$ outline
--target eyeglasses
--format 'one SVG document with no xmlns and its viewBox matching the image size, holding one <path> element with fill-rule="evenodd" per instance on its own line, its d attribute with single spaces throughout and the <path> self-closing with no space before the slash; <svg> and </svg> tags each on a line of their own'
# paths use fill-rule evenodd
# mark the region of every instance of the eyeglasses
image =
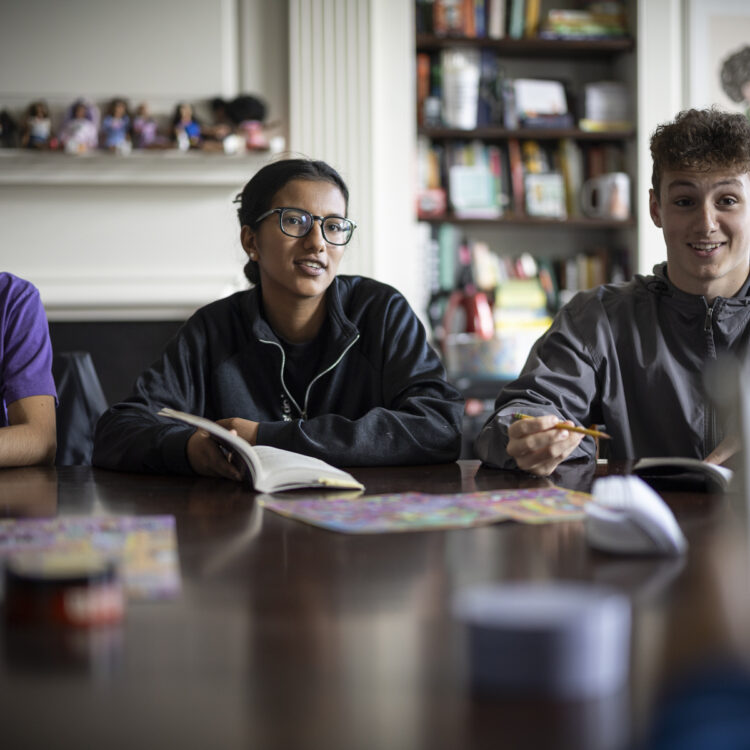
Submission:
<svg viewBox="0 0 750 750">
<path fill-rule="evenodd" d="M 323 236 L 326 242 L 335 245 L 346 245 L 350 240 L 357 225 L 351 220 L 338 216 L 333 215 L 324 217 L 314 215 L 302 209 L 287 207 L 282 207 L 269 210 L 257 218 L 256 224 L 274 213 L 279 213 L 279 227 L 284 234 L 291 237 L 300 238 L 305 236 L 312 230 L 314 221 L 320 221 Z"/>
</svg>

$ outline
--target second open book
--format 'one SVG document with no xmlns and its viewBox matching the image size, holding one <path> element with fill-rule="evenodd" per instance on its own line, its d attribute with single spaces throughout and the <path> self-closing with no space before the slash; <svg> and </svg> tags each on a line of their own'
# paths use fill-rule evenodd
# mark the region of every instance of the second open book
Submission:
<svg viewBox="0 0 750 750">
<path fill-rule="evenodd" d="M 194 415 L 169 408 L 163 408 L 157 414 L 176 419 L 208 432 L 223 448 L 237 458 L 245 468 L 247 476 L 256 491 L 270 493 L 301 488 L 364 489 L 363 485 L 350 474 L 323 461 L 306 455 L 269 446 L 260 445 L 252 446 L 247 441 L 213 421 Z"/>
<path fill-rule="evenodd" d="M 696 458 L 682 457 L 649 457 L 640 459 L 635 465 L 633 471 L 658 489 L 706 489 L 714 491 L 728 491 L 733 477 L 733 471 L 727 467 L 720 465 L 712 464 Z"/>
</svg>

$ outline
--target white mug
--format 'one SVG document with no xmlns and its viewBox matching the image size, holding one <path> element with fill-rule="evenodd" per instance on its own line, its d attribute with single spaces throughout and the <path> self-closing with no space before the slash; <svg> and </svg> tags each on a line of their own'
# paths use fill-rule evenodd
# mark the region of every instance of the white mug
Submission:
<svg viewBox="0 0 750 750">
<path fill-rule="evenodd" d="M 613 172 L 589 179 L 584 183 L 581 194 L 582 209 L 585 215 L 595 218 L 624 220 L 630 218 L 630 179 L 628 174 L 621 172 Z"/>
</svg>

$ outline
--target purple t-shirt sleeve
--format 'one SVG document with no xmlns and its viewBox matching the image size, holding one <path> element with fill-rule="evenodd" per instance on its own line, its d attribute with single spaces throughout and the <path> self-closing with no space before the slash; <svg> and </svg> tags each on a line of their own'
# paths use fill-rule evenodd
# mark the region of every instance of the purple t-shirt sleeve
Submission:
<svg viewBox="0 0 750 750">
<path fill-rule="evenodd" d="M 32 284 L 9 274 L 2 273 L 0 277 L 0 394 L 3 404 L 3 412 L 0 417 L 7 425 L 6 405 L 24 397 L 40 395 L 57 395 L 52 374 L 52 351 L 47 320 L 38 291 Z"/>
</svg>

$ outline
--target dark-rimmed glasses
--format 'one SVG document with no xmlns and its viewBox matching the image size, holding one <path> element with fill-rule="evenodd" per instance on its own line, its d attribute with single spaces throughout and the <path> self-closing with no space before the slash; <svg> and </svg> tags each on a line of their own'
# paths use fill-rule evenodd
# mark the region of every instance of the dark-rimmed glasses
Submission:
<svg viewBox="0 0 750 750">
<path fill-rule="evenodd" d="M 284 234 L 291 237 L 300 238 L 306 236 L 312 229 L 314 221 L 320 221 L 323 237 L 329 244 L 338 245 L 345 245 L 349 242 L 357 223 L 349 219 L 333 215 L 325 217 L 314 215 L 305 210 L 291 207 L 278 207 L 265 212 L 257 218 L 256 224 L 274 213 L 279 213 L 279 227 Z"/>
</svg>

